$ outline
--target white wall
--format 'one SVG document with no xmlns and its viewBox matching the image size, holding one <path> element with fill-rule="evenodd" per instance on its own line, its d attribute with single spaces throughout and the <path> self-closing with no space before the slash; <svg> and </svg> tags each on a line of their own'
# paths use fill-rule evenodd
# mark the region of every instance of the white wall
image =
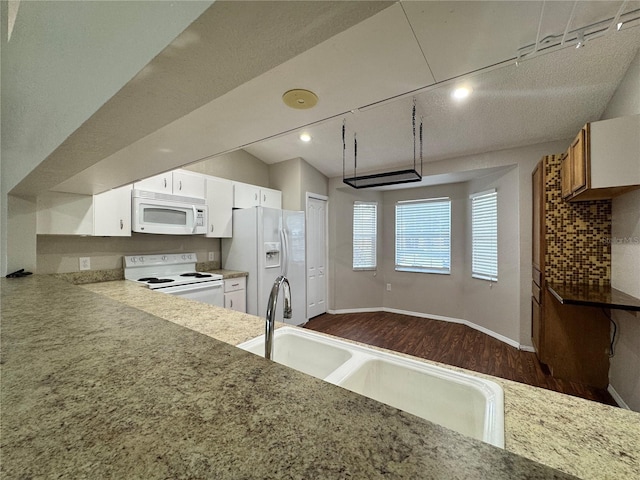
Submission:
<svg viewBox="0 0 640 480">
<path fill-rule="evenodd" d="M 615 198 L 612 203 L 612 286 L 640 299 L 640 189 Z M 617 310 L 612 310 L 612 317 L 618 326 L 617 339 L 615 345 L 615 354 L 611 359 L 609 378 L 611 387 L 630 408 L 640 412 L 640 372 L 637 368 L 640 364 L 640 314 Z M 603 113 L 602 119 L 606 119 L 635 114 L 640 114 L 640 51 L 630 66 L 623 80 Z"/>
<path fill-rule="evenodd" d="M 342 182 L 342 178 L 332 178 L 329 182 L 329 195 L 330 199 L 328 211 L 329 245 L 329 295 L 328 304 L 330 310 L 378 308 L 382 306 L 383 275 L 379 275 L 380 268 L 376 271 L 353 271 L 352 267 L 353 263 L 353 202 L 358 201 L 378 202 L 378 231 L 382 232 L 383 219 L 382 192 L 366 190 L 357 190 L 347 186 Z M 380 267 L 383 257 L 381 253 L 382 243 L 379 236 L 377 265 Z"/>
<path fill-rule="evenodd" d="M 131 237 L 92 237 L 61 235 L 37 235 L 37 274 L 79 272 L 79 257 L 90 257 L 92 270 L 107 270 L 124 268 L 122 260 L 124 255 L 193 252 L 197 254 L 198 262 L 208 262 L 208 252 L 214 252 L 219 262 L 220 256 L 220 239 L 192 236 L 160 235 L 133 233 Z"/>
<path fill-rule="evenodd" d="M 269 180 L 272 188 L 282 191 L 282 208 L 286 210 L 302 210 L 305 208 L 300 208 L 301 184 L 301 164 L 302 160 L 298 158 L 288 160 L 270 165 L 269 168 Z"/>
<path fill-rule="evenodd" d="M 331 310 L 383 307 L 408 310 L 466 320 L 504 337 L 513 344 L 531 347 L 531 314 L 530 309 L 531 277 L 532 171 L 543 155 L 563 152 L 567 148 L 570 140 L 563 141 L 553 142 L 429 163 L 424 166 L 425 175 L 435 175 L 501 167 L 511 167 L 508 172 L 494 173 L 469 185 L 458 185 L 417 189 L 433 196 L 454 194 L 458 200 L 454 207 L 466 202 L 470 190 L 483 185 L 492 185 L 503 191 L 499 212 L 499 222 L 509 235 L 501 245 L 500 262 L 501 273 L 506 279 L 487 292 L 485 282 L 466 279 L 458 280 L 457 276 L 407 274 L 393 270 L 394 246 L 393 241 L 394 217 L 388 218 L 393 209 L 389 204 L 403 196 L 410 198 L 414 193 L 385 192 L 380 229 L 383 245 L 378 253 L 384 259 L 376 276 L 371 272 L 352 272 L 351 267 L 351 225 L 352 205 L 354 200 L 379 199 L 380 192 L 357 190 L 344 186 L 340 177 L 330 180 L 330 273 L 329 282 L 332 293 L 329 305 Z M 468 241 L 453 244 L 453 265 L 459 272 L 468 266 L 470 256 Z M 468 224 L 454 226 L 462 237 L 468 239 Z M 423 288 L 413 286 L 414 279 L 424 277 L 419 283 Z M 385 292 L 385 284 L 392 283 L 391 295 Z M 405 296 L 402 292 L 405 285 L 413 294 Z M 429 298 L 429 302 L 419 303 L 421 298 Z"/>
<path fill-rule="evenodd" d="M 308 163 L 303 159 L 299 157 L 289 160 L 269 165 L 270 187 L 282 191 L 283 210 L 305 211 L 306 207 L 306 192 L 327 196 L 328 194 L 328 178 Z"/>
<path fill-rule="evenodd" d="M 472 252 L 471 245 L 471 216 L 470 201 L 466 201 L 467 209 L 466 221 L 465 264 L 462 301 L 464 306 L 464 319 L 508 339 L 518 340 L 522 344 L 531 334 L 525 331 L 525 338 L 520 338 L 520 321 L 514 320 L 520 318 L 520 280 L 521 276 L 520 257 L 530 255 L 530 250 L 522 251 L 519 226 L 519 205 L 518 170 L 514 167 L 506 171 L 473 180 L 468 183 L 467 196 L 494 188 L 498 195 L 498 281 L 495 283 L 471 277 Z M 528 268 L 525 273 L 530 273 Z"/>
<path fill-rule="evenodd" d="M 204 174 L 259 186 L 270 187 L 269 180 L 269 166 L 256 157 L 245 151 L 240 149 L 229 153 L 207 159 L 184 167 L 185 169 Z"/>
<path fill-rule="evenodd" d="M 389 308 L 461 319 L 464 317 L 464 304 L 462 300 L 465 270 L 466 212 L 467 187 L 464 183 L 398 190 L 383 192 L 383 227 L 381 232 L 382 246 L 382 272 L 385 284 L 391 283 L 391 292 L 386 291 L 386 285 L 382 292 L 382 306 Z M 395 206 L 397 201 L 432 198 L 449 197 L 451 201 L 451 275 L 395 271 Z"/>
</svg>

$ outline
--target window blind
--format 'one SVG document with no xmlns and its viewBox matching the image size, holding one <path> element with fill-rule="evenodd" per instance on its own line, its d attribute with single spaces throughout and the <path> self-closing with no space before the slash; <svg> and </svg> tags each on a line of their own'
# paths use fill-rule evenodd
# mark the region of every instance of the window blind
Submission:
<svg viewBox="0 0 640 480">
<path fill-rule="evenodd" d="M 398 202 L 396 204 L 396 238 L 395 269 L 405 271 L 450 274 L 451 218 L 451 202 L 449 198 L 434 199 Z"/>
<path fill-rule="evenodd" d="M 355 202 L 353 210 L 353 270 L 375 270 L 377 266 L 376 256 L 377 258 L 377 203 L 373 202 Z"/>
<path fill-rule="evenodd" d="M 472 225 L 472 277 L 494 281 L 497 281 L 498 271 L 497 204 L 497 192 L 494 190 L 471 195 Z"/>
</svg>

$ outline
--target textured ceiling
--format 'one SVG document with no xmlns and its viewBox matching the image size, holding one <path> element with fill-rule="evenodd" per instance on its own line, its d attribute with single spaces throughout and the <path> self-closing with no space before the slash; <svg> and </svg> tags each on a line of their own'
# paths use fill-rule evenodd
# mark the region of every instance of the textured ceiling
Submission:
<svg viewBox="0 0 640 480">
<path fill-rule="evenodd" d="M 602 38 L 581 49 L 569 48 L 547 55 L 539 56 L 527 61 L 509 65 L 465 78 L 464 83 L 473 87 L 473 93 L 466 101 L 458 103 L 449 96 L 456 82 L 434 87 L 416 95 L 418 117 L 424 115 L 424 159 L 428 162 L 550 141 L 572 138 L 585 123 L 599 118 L 640 46 L 640 27 L 619 32 L 615 37 Z M 299 131 L 244 148 L 267 163 L 274 163 L 290 158 L 301 157 L 329 177 L 342 175 L 342 145 L 341 136 L 342 118 L 346 119 L 348 136 L 347 169 L 353 169 L 353 133 L 358 133 L 358 166 L 361 171 L 380 170 L 390 166 L 407 167 L 413 162 L 413 142 L 411 117 L 412 95 L 401 99 L 351 114 L 305 129 L 312 137 L 312 142 L 305 144 L 298 139 Z"/>
<path fill-rule="evenodd" d="M 90 167 L 97 162 L 272 68 L 389 6 L 391 2 L 367 1 L 305 1 L 298 2 L 270 1 L 217 1 L 61 144 L 39 167 L 22 181 L 11 193 L 18 195 L 33 195 L 50 188 Z M 84 29 L 82 25 L 58 25 L 58 29 Z M 34 38 L 34 48 L 47 38 Z M 115 185 L 104 183 L 97 188 L 104 190 Z M 135 49 L 135 37 L 127 40 Z M 112 25 L 104 24 L 101 28 L 110 29 Z M 62 55 L 65 45 L 60 45 Z"/>
<path fill-rule="evenodd" d="M 342 175 L 341 125 L 345 119 L 350 136 L 358 132 L 360 169 L 374 171 L 412 162 L 411 112 L 412 96 L 417 98 L 418 115 L 425 115 L 425 161 L 439 160 L 572 137 L 584 123 L 598 119 L 640 46 L 640 26 L 628 24 L 619 32 L 587 42 L 584 48 L 569 46 L 514 63 L 518 50 L 549 34 L 563 33 L 568 21 L 569 31 L 615 14 L 621 2 L 577 2 L 547 2 L 401 2 L 388 7 L 375 2 L 271 2 L 280 14 L 258 10 L 263 3 L 233 12 L 234 5 L 249 6 L 244 2 L 217 3 L 125 88 L 126 96 L 114 99 L 114 110 L 99 111 L 47 160 L 63 167 L 78 158 L 84 167 L 57 177 L 54 190 L 93 193 L 242 147 L 269 164 L 300 156 L 328 176 Z M 286 108 L 279 97 L 290 88 L 310 88 L 321 98 L 315 109 L 302 111 Z M 473 86 L 473 94 L 466 102 L 453 103 L 449 90 L 460 82 Z M 35 173 L 19 186 L 30 193 L 55 184 Z M 234 42 L 207 35 L 214 24 L 229 33 Z M 211 101 L 206 104 L 207 74 L 221 76 L 212 87 Z M 182 78 L 184 85 L 163 84 L 164 71 L 175 72 L 169 78 Z M 312 134 L 313 141 L 303 145 L 297 137 L 303 129 Z M 207 51 L 217 59 L 204 68 L 200 63 Z M 262 21 L 269 14 L 276 25 L 266 31 Z M 627 3 L 627 10 L 640 8 L 640 1 Z M 299 18 L 299 30 L 290 31 L 294 18 Z M 329 29 L 333 18 L 342 20 L 338 27 Z M 320 14 L 311 14 L 321 6 L 329 7 Z M 275 48 L 263 50 L 266 41 Z M 341 32 L 350 22 L 357 24 Z M 129 112 L 135 104 L 140 112 Z M 260 58 L 266 50 L 269 59 Z"/>
</svg>

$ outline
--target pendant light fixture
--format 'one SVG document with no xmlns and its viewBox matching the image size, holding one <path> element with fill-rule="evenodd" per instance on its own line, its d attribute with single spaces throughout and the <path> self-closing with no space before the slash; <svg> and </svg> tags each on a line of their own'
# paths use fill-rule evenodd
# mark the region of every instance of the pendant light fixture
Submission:
<svg viewBox="0 0 640 480">
<path fill-rule="evenodd" d="M 386 172 L 382 173 L 358 176 L 357 171 L 357 140 L 354 132 L 354 165 L 353 176 L 346 178 L 346 124 L 343 120 L 342 131 L 343 155 L 343 182 L 348 185 L 356 189 L 395 185 L 407 183 L 418 182 L 422 180 L 423 156 L 423 118 L 420 119 L 419 132 L 419 155 L 420 163 L 418 172 L 416 149 L 416 101 L 414 97 L 413 101 L 412 118 L 413 144 L 413 168 L 409 169 Z"/>
</svg>

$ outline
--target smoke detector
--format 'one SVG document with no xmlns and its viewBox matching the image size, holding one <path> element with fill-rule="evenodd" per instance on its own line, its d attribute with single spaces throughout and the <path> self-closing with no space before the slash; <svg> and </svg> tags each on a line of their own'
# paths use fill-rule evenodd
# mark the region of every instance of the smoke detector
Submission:
<svg viewBox="0 0 640 480">
<path fill-rule="evenodd" d="M 302 89 L 293 89 L 284 93 L 282 97 L 284 103 L 291 108 L 298 109 L 309 109 L 315 106 L 318 102 L 318 98 L 316 94 L 308 90 Z"/>
</svg>

